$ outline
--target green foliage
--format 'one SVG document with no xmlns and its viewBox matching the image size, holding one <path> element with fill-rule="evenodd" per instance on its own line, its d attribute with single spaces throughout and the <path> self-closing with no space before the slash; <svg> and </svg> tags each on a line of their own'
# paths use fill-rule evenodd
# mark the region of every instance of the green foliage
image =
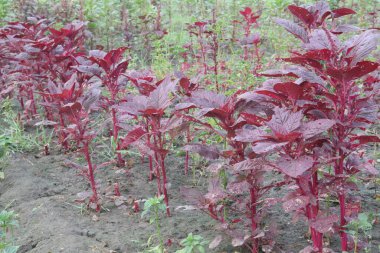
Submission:
<svg viewBox="0 0 380 253">
<path fill-rule="evenodd" d="M 10 1 L 8 0 L 0 0 L 0 23 L 1 25 L 4 19 L 5 19 L 8 14 L 10 6 Z"/>
<path fill-rule="evenodd" d="M 166 210 L 166 206 L 164 203 L 164 196 L 160 196 L 158 197 L 153 197 L 148 199 L 144 204 L 144 209 L 142 213 L 141 217 L 145 217 L 148 216 L 150 224 L 155 224 L 156 230 L 156 232 L 155 237 L 159 240 L 159 244 L 157 246 L 151 247 L 146 251 L 148 252 L 159 253 L 163 253 L 164 251 L 164 246 L 163 239 L 161 231 L 160 216 L 160 214 L 165 212 Z M 154 236 L 151 236 L 148 241 L 148 247 L 150 244 L 150 242 Z"/>
<path fill-rule="evenodd" d="M 354 240 L 354 253 L 358 252 L 357 250 L 358 242 L 360 239 L 369 240 L 371 239 L 371 234 L 375 220 L 375 215 L 372 213 L 359 213 L 357 219 L 353 220 L 345 226 L 347 229 L 347 233 L 353 236 Z"/>
<path fill-rule="evenodd" d="M 346 227 L 349 231 L 349 233 L 356 236 L 357 234 L 358 236 L 360 231 L 361 232 L 365 235 L 368 236 L 373 227 L 374 217 L 374 215 L 373 214 L 361 213 L 357 216 L 359 217 L 355 220 L 352 220 L 348 225 L 347 223 Z"/>
<path fill-rule="evenodd" d="M 183 248 L 179 250 L 176 251 L 176 253 L 204 253 L 206 252 L 204 246 L 208 244 L 208 242 L 204 240 L 204 239 L 202 236 L 198 235 L 194 235 L 191 233 L 189 233 L 187 237 L 181 241 L 181 245 Z"/>
<path fill-rule="evenodd" d="M 1 118 L 0 123 L 2 126 L 0 129 L 0 148 L 5 156 L 7 150 L 13 152 L 18 152 L 31 151 L 35 149 L 39 145 L 38 140 L 38 136 L 33 136 L 32 134 L 26 133 L 24 127 L 21 122 L 18 118 L 16 111 L 12 108 L 12 104 L 11 100 L 3 100 L 0 106 L 0 114 Z"/>
<path fill-rule="evenodd" d="M 13 232 L 14 228 L 18 227 L 17 215 L 14 211 L 10 211 L 4 210 L 0 212 L 0 252 L 3 253 L 16 253 L 19 247 L 20 246 L 15 246 L 12 241 L 13 239 Z"/>
<path fill-rule="evenodd" d="M 153 197 L 148 199 L 144 204 L 144 209 L 141 216 L 144 217 L 149 216 L 150 218 L 150 223 L 156 223 L 158 220 L 159 222 L 159 217 L 155 214 L 159 215 L 160 211 L 165 211 L 166 209 L 166 207 L 163 201 L 165 197 L 161 196 L 159 197 Z"/>
</svg>

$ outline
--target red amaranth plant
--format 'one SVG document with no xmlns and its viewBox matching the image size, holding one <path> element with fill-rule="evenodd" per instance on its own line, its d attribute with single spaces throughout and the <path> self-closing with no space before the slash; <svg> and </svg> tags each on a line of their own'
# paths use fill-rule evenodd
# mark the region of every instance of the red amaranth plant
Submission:
<svg viewBox="0 0 380 253">
<path fill-rule="evenodd" d="M 37 49 L 32 46 L 33 43 L 46 38 L 44 34 L 48 28 L 47 21 L 44 19 L 40 20 L 32 18 L 27 22 L 11 22 L 1 30 L 2 44 L 6 49 L 4 57 L 9 60 L 11 68 L 7 74 L 9 75 L 8 80 L 14 88 L 18 92 L 17 96 L 24 114 L 28 117 L 37 114 L 37 108 L 34 93 L 34 86 L 38 84 L 40 78 L 39 71 L 36 74 L 33 63 L 34 58 L 33 54 Z"/>
<path fill-rule="evenodd" d="M 275 103 L 288 107 L 295 113 L 303 108 L 306 117 L 310 120 L 329 120 L 336 123 L 330 128 L 328 142 L 324 141 L 323 145 L 314 151 L 317 156 L 333 162 L 335 175 L 324 174 L 326 183 L 320 184 L 316 173 L 306 181 L 313 187 L 311 193 L 317 197 L 317 193 L 328 186 L 331 194 L 336 195 L 340 204 L 340 227 L 341 247 L 342 251 L 348 251 L 348 242 L 345 227 L 347 223 L 346 208 L 352 203 L 347 203 L 347 197 L 351 188 L 348 178 L 361 171 L 359 167 L 373 174 L 378 174 L 371 161 L 358 152 L 358 148 L 368 143 L 380 141 L 379 137 L 366 135 L 363 131 L 377 121 L 378 105 L 375 100 L 379 92 L 370 81 L 364 86 L 359 85 L 360 79 L 378 68 L 378 63 L 364 60 L 376 47 L 379 35 L 376 30 L 366 30 L 355 36 L 343 42 L 338 38 L 338 34 L 361 30 L 354 27 L 345 25 L 337 25 L 335 19 L 345 15 L 355 14 L 355 11 L 345 8 L 331 10 L 326 2 L 322 1 L 310 6 L 302 7 L 292 5 L 288 7 L 291 13 L 299 20 L 298 24 L 282 19 L 276 19 L 276 22 L 302 41 L 302 51 L 292 51 L 291 56 L 282 60 L 294 64 L 279 70 L 263 72 L 263 75 L 273 77 L 286 77 L 287 82 L 292 78 L 299 78 L 295 81 L 274 85 L 270 90 L 258 91 L 257 93 L 266 95 L 275 99 Z M 298 156 L 278 161 L 277 166 L 285 168 L 300 163 L 304 165 L 298 168 L 313 169 L 316 161 L 304 156 Z M 320 236 L 312 231 L 314 247 L 318 252 L 322 252 Z M 308 92 L 314 93 L 315 97 L 311 100 L 302 98 L 306 88 Z M 317 226 L 313 227 L 315 215 L 307 217 L 311 219 L 310 226 L 322 234 L 324 229 L 318 230 Z M 330 224 L 333 220 L 323 217 L 324 224 Z M 305 123 L 316 129 L 320 129 L 316 123 Z M 327 24 L 327 18 L 334 19 L 330 28 Z M 285 95 L 290 97 L 290 101 L 283 103 Z M 299 138 L 299 133 L 295 132 L 293 139 Z M 311 150 L 302 148 L 296 152 Z M 300 142 L 299 146 L 307 143 Z M 322 127 L 323 131 L 328 128 Z M 309 202 L 301 201 L 305 204 Z"/>
<path fill-rule="evenodd" d="M 194 79 L 190 79 L 182 75 L 184 74 L 178 72 L 179 80 L 177 88 L 177 93 L 182 97 L 180 98 L 186 99 L 187 97 L 191 97 L 194 92 L 198 90 L 199 87 L 198 80 Z M 186 143 L 189 144 L 192 139 L 192 135 L 191 126 L 190 123 L 185 131 L 186 139 Z M 184 171 L 186 176 L 188 174 L 189 162 L 189 151 L 186 151 L 185 160 Z M 184 111 L 187 113 L 190 111 L 188 109 Z"/>
<path fill-rule="evenodd" d="M 123 59 L 123 54 L 127 49 L 125 46 L 117 49 L 109 51 L 108 53 L 98 50 L 93 50 L 89 52 L 89 60 L 88 65 L 80 65 L 76 67 L 77 71 L 90 75 L 94 80 L 98 79 L 107 89 L 109 96 L 103 96 L 103 100 L 105 101 L 105 106 L 110 109 L 113 125 L 112 130 L 114 143 L 116 144 L 117 160 L 118 166 L 124 166 L 125 162 L 122 157 L 121 153 L 117 152 L 120 150 L 119 133 L 120 128 L 118 125 L 118 121 L 117 112 L 115 107 L 119 104 L 121 95 L 125 89 L 126 81 L 126 77 L 123 75 L 128 67 L 129 61 Z"/>
<path fill-rule="evenodd" d="M 88 204 L 90 208 L 94 209 L 98 212 L 100 211 L 101 203 L 98 191 L 98 185 L 95 179 L 95 175 L 96 169 L 100 166 L 97 166 L 93 163 L 90 152 L 91 143 L 96 135 L 96 131 L 91 128 L 90 111 L 96 109 L 100 96 L 100 90 L 96 88 L 92 89 L 89 89 L 84 96 L 83 96 L 75 102 L 66 104 L 60 108 L 60 112 L 70 124 L 66 126 L 65 131 L 68 137 L 77 142 L 80 151 L 84 156 L 88 166 L 82 166 L 73 162 L 69 162 L 69 164 L 78 169 L 80 174 L 89 181 L 92 193 L 88 192 L 78 194 L 82 201 L 89 197 L 89 201 Z"/>
<path fill-rule="evenodd" d="M 238 22 L 243 25 L 244 31 L 244 37 L 240 41 L 241 46 L 242 46 L 244 51 L 243 58 L 246 62 L 248 59 L 256 60 L 255 67 L 253 73 L 256 74 L 261 68 L 262 54 L 260 51 L 259 47 L 261 43 L 260 33 L 252 33 L 252 27 L 256 28 L 259 26 L 258 21 L 261 15 L 258 13 L 254 13 L 251 8 L 247 7 L 239 13 L 244 17 L 244 22 L 239 21 L 235 21 L 235 23 Z M 251 49 L 253 46 L 253 50 Z"/>
<path fill-rule="evenodd" d="M 167 135 L 169 133 L 178 134 L 183 127 L 184 124 L 182 119 L 175 116 L 170 110 L 172 102 L 171 94 L 175 92 L 177 80 L 172 81 L 170 77 L 166 78 L 156 83 L 148 83 L 136 81 L 135 83 L 139 90 L 141 95 L 132 95 L 127 97 L 127 102 L 123 102 L 117 107 L 120 113 L 132 116 L 138 121 L 138 125 L 123 138 L 122 143 L 122 148 L 132 145 L 136 146 L 143 154 L 148 154 L 150 158 L 150 165 L 154 164 L 154 171 L 151 167 L 150 175 L 154 175 L 157 180 L 157 185 L 158 195 L 164 194 L 164 200 L 166 205 L 167 215 L 170 215 L 169 200 L 167 189 L 168 182 L 165 161 L 165 159 L 169 153 Z M 153 81 L 148 75 L 144 77 L 139 77 L 140 81 L 146 79 Z"/>
<path fill-rule="evenodd" d="M 68 81 L 73 73 L 72 66 L 76 64 L 72 57 L 81 54 L 78 49 L 83 47 L 85 25 L 80 22 L 67 24 L 65 27 L 59 30 L 52 29 L 49 25 L 47 20 L 43 19 L 30 18 L 28 23 L 11 23 L 7 26 L 3 30 L 6 35 L 4 42 L 8 47 L 8 52 L 6 56 L 15 66 L 14 71 L 10 72 L 11 79 L 18 87 L 19 101 L 26 115 L 33 115 L 37 114 L 37 107 L 35 91 L 45 92 L 48 80 L 64 83 Z M 46 118 L 51 120 L 51 112 L 46 109 Z M 47 31 L 51 32 L 48 35 Z"/>
<path fill-rule="evenodd" d="M 39 94 L 44 98 L 44 102 L 40 104 L 45 107 L 47 111 L 51 113 L 51 116 L 46 119 L 53 121 L 55 120 L 59 122 L 59 129 L 56 125 L 56 130 L 58 131 L 59 141 L 67 151 L 69 147 L 66 134 L 64 130 L 67 124 L 65 120 L 64 114 L 62 113 L 62 109 L 66 104 L 78 102 L 79 98 L 83 96 L 84 88 L 81 83 L 77 81 L 77 75 L 75 72 L 70 79 L 64 84 L 59 83 L 57 84 L 52 81 L 49 81 L 46 88 L 45 92 Z M 54 118 L 56 115 L 57 119 Z"/>
<path fill-rule="evenodd" d="M 319 209 L 319 190 L 317 170 L 323 161 L 318 160 L 318 156 L 314 152 L 315 149 L 328 141 L 326 137 L 320 135 L 333 126 L 335 121 L 327 119 L 321 119 L 303 122 L 304 113 L 301 107 L 298 111 L 293 112 L 285 108 L 275 107 L 272 119 L 266 123 L 266 127 L 252 130 L 244 129 L 237 137 L 238 140 L 244 141 L 252 143 L 252 151 L 259 155 L 277 153 L 280 157 L 271 165 L 286 176 L 284 183 L 289 184 L 293 184 L 297 187 L 285 197 L 283 205 L 285 212 L 295 211 L 297 215 L 304 215 L 308 220 L 314 247 L 321 252 L 323 248 L 323 233 L 329 231 L 332 227 L 333 223 L 337 217 L 333 215 L 327 216 Z M 246 94 L 247 99 L 250 95 Z"/>
<path fill-rule="evenodd" d="M 244 139 L 237 138 L 245 126 L 260 126 L 271 117 L 262 112 L 265 107 L 253 102 L 245 102 L 237 97 L 245 91 L 238 91 L 230 97 L 206 91 L 193 92 L 191 97 L 176 106 L 176 110 L 187 110 L 191 108 L 199 109 L 190 115 L 183 114 L 182 117 L 205 127 L 226 140 L 227 150 L 220 151 L 218 147 L 205 144 L 192 144 L 185 146 L 184 150 L 198 153 L 208 159 L 213 160 L 220 158 L 223 160 L 211 164 L 207 169 L 213 174 L 220 178 L 210 183 L 209 192 L 203 197 L 197 198 L 201 209 L 205 211 L 214 219 L 222 223 L 226 229 L 226 233 L 233 238 L 232 242 L 233 246 L 245 245 L 253 252 L 259 252 L 259 244 L 273 247 L 274 241 L 270 239 L 273 231 L 266 231 L 265 236 L 258 235 L 264 233 L 259 224 L 264 214 L 264 210 L 257 207 L 262 195 L 278 183 L 273 182 L 263 188 L 263 175 L 268 169 L 267 162 L 260 158 L 254 159 L 256 154 L 246 150 L 247 145 Z M 183 189 L 184 194 L 200 195 L 193 190 Z M 205 118 L 213 118 L 217 126 L 212 126 Z M 250 227 L 250 234 L 246 232 L 246 227 Z"/>
</svg>

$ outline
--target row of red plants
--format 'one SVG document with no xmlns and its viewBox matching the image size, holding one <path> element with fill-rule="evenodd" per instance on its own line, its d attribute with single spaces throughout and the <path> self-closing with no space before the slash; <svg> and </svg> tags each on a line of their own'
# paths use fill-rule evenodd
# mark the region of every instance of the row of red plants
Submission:
<svg viewBox="0 0 380 253">
<path fill-rule="evenodd" d="M 261 71 L 260 36 L 252 31 L 259 17 L 249 7 L 241 12 L 245 31 L 241 42 L 244 60 L 256 59 L 252 74 L 269 78 L 258 89 L 238 90 L 228 97 L 220 91 L 230 89 L 225 85 L 219 86 L 218 73 L 225 71 L 218 59 L 218 38 L 216 32 L 206 27 L 215 25 L 216 17 L 206 22 L 197 22 L 188 29 L 197 39 L 200 51 L 196 53 L 190 43 L 185 59 L 192 55 L 201 75 L 192 79 L 179 72 L 159 81 L 151 71 L 128 71 L 129 58 L 123 57 L 128 48 L 124 47 L 106 52 L 99 50 L 86 50 L 84 45 L 87 35 L 84 23 L 74 22 L 59 30 L 53 29 L 48 20 L 32 18 L 27 22 L 12 22 L 0 29 L 1 96 L 16 96 L 26 120 L 41 119 L 40 124 L 52 126 L 65 152 L 76 150 L 88 161 L 86 166 L 70 162 L 89 183 L 91 191 L 80 194 L 81 200 L 97 211 L 101 210 L 103 200 L 99 193 L 100 185 L 95 176 L 97 170 L 114 162 L 119 166 L 126 165 L 122 150 L 136 148 L 149 162 L 149 179 L 157 182 L 157 195 L 163 195 L 170 216 L 168 180 L 165 161 L 173 145 L 182 145 L 186 154 L 184 167 L 187 174 L 189 163 L 189 152 L 195 152 L 212 161 L 207 169 L 212 176 L 208 193 L 184 187 L 182 191 L 187 198 L 220 224 L 219 228 L 232 238 L 232 246 L 245 246 L 253 253 L 274 251 L 277 233 L 276 228 L 265 223 L 266 212 L 281 201 L 285 212 L 292 213 L 295 219 L 304 219 L 308 225 L 312 244 L 301 252 L 329 252 L 324 246 L 324 237 L 339 232 L 342 251 L 348 251 L 352 246 L 345 227 L 361 210 L 360 201 L 353 197 L 358 188 L 351 178 L 360 173 L 378 174 L 373 161 L 365 156 L 365 145 L 380 141 L 379 137 L 366 134 L 366 130 L 378 121 L 380 86 L 378 63 L 366 60 L 377 47 L 379 32 L 375 29 L 365 29 L 339 23 L 339 17 L 355 14 L 353 10 L 346 8 L 331 10 L 325 1 L 306 7 L 291 5 L 287 7 L 296 20 L 275 19 L 276 22 L 301 41 L 300 49 L 291 51 L 289 57 L 277 59 L 282 63 L 281 69 Z M 101 134 L 102 127 L 95 125 L 94 114 L 107 113 L 111 121 L 110 134 L 116 147 L 115 161 L 106 161 L 101 164 L 94 164 L 91 154 L 95 137 Z M 195 136 L 205 132 L 224 140 L 224 145 L 209 145 L 207 141 L 197 143 Z M 207 74 L 211 70 L 214 76 L 215 92 L 205 86 L 200 76 Z M 270 193 L 274 187 L 286 190 L 286 196 L 273 198 Z M 340 208 L 330 208 L 324 203 L 327 198 L 336 198 Z M 215 248 L 222 239 L 219 235 L 210 246 Z M 120 191 L 116 183 L 114 195 L 120 198 Z M 185 62 L 182 70 L 189 70 L 189 63 Z M 184 144 L 177 140 L 182 134 Z M 349 39 L 340 39 L 341 33 Z"/>
</svg>

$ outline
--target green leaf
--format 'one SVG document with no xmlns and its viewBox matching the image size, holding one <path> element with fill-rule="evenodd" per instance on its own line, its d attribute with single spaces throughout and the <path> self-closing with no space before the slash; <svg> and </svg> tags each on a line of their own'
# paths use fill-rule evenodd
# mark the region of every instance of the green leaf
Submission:
<svg viewBox="0 0 380 253">
<path fill-rule="evenodd" d="M 19 248 L 19 246 L 7 246 L 3 251 L 3 253 L 16 253 Z"/>
<path fill-rule="evenodd" d="M 205 248 L 202 246 L 198 246 L 197 249 L 199 252 L 200 253 L 205 253 Z"/>
</svg>

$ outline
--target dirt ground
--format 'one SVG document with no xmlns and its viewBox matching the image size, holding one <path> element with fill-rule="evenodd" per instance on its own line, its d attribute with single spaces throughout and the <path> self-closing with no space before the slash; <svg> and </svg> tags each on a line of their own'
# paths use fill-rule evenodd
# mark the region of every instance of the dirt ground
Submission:
<svg viewBox="0 0 380 253">
<path fill-rule="evenodd" d="M 76 170 L 63 165 L 67 155 L 60 155 L 38 156 L 31 154 L 16 154 L 10 161 L 9 167 L 5 170 L 6 178 L 0 182 L 0 209 L 11 203 L 10 208 L 19 214 L 19 227 L 15 232 L 16 244 L 21 246 L 18 253 L 56 253 L 60 252 L 69 253 L 134 253 L 143 252 L 150 235 L 154 234 L 154 227 L 146 220 L 141 218 L 141 213 L 133 213 L 131 206 L 124 208 L 118 208 L 111 203 L 105 204 L 106 209 L 97 214 L 79 208 L 80 204 L 76 203 L 77 193 L 86 190 L 88 186 L 80 177 L 76 175 Z M 183 163 L 179 157 L 169 157 L 168 166 L 168 175 L 171 185 L 169 191 L 172 210 L 172 218 L 163 216 L 162 220 L 164 237 L 174 243 L 168 248 L 168 252 L 174 252 L 178 249 L 179 243 L 189 233 L 198 234 L 210 241 L 218 234 L 214 227 L 215 223 L 205 214 L 197 210 L 174 210 L 180 206 L 188 205 L 179 192 L 179 188 L 188 185 L 192 185 L 192 175 L 184 176 L 182 172 L 183 168 Z M 156 187 L 155 181 L 147 182 L 148 163 L 136 163 L 128 173 L 120 173 L 115 169 L 100 169 L 97 173 L 97 178 L 101 180 L 104 189 L 108 183 L 119 182 L 122 195 L 134 199 L 145 199 L 154 196 Z M 297 252 L 306 246 L 307 242 L 305 238 L 307 233 L 305 225 L 301 223 L 292 224 L 290 215 L 283 214 L 281 207 L 276 207 L 270 213 L 269 222 L 277 221 L 280 233 L 277 240 L 278 246 L 274 252 Z M 380 203 L 372 199 L 374 188 L 363 192 L 363 206 L 368 210 L 380 210 Z M 232 249 L 227 239 L 220 247 L 213 251 L 209 249 L 205 252 L 244 252 L 243 250 Z M 373 242 L 376 246 L 380 241 L 380 228 L 378 224 L 373 231 Z M 336 238 L 332 240 L 333 248 L 338 249 Z"/>
</svg>

